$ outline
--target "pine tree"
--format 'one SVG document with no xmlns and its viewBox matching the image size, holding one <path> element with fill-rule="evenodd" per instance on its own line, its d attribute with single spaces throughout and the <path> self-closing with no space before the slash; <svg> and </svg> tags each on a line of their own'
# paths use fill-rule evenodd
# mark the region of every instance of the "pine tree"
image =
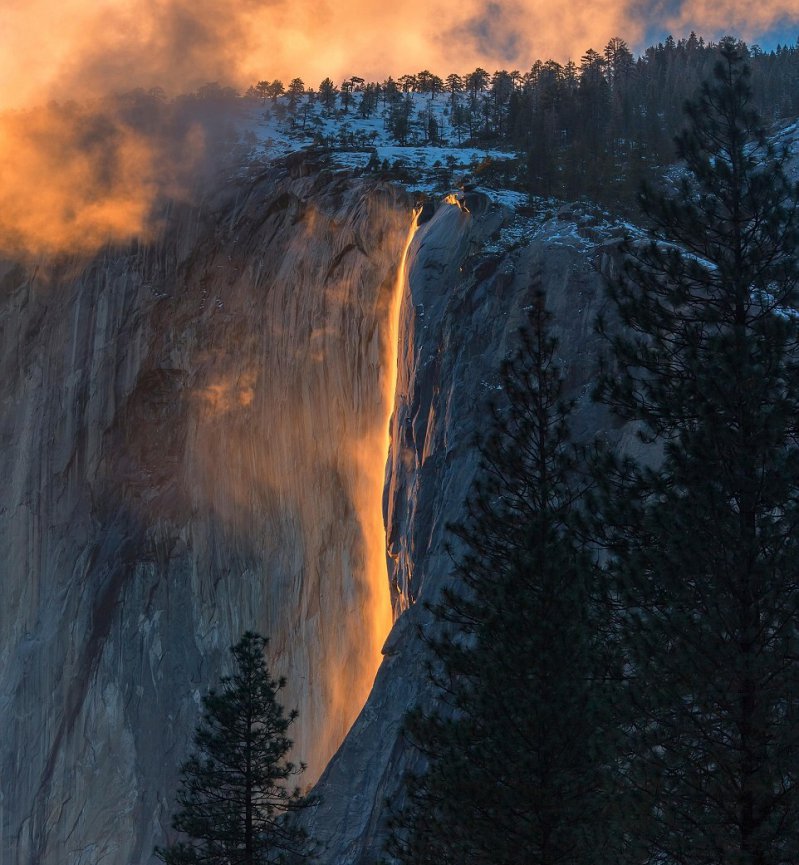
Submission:
<svg viewBox="0 0 799 865">
<path fill-rule="evenodd" d="M 260 97 L 262 98 L 262 102 L 265 104 L 267 98 L 270 94 L 270 83 L 265 80 L 260 80 L 255 87 L 255 90 Z"/>
<path fill-rule="evenodd" d="M 611 296 L 622 325 L 610 339 L 615 366 L 601 380 L 597 394 L 622 420 L 637 422 L 641 438 L 654 446 L 647 461 L 607 459 L 600 469 L 601 492 L 596 499 L 597 528 L 610 554 L 607 572 L 619 604 L 618 628 L 626 656 L 628 715 L 620 721 L 629 733 L 626 780 L 642 807 L 629 827 L 629 862 L 667 862 L 676 865 L 788 865 L 799 850 L 799 458 L 799 324 L 794 310 L 799 288 L 797 188 L 785 178 L 785 154 L 773 151 L 750 104 L 749 72 L 737 45 L 723 41 L 714 77 L 687 106 L 689 125 L 676 141 L 685 170 L 673 195 L 645 189 L 641 202 L 652 227 L 650 243 L 629 245 L 623 274 L 611 284 Z"/>
<path fill-rule="evenodd" d="M 482 469 L 464 524 L 452 528 L 466 550 L 457 565 L 457 583 L 433 609 L 441 632 L 430 641 L 434 656 L 431 673 L 440 704 L 436 711 L 412 711 L 407 722 L 407 734 L 429 763 L 427 770 L 407 778 L 405 807 L 394 819 L 387 853 L 393 862 L 438 865 L 543 865 L 610 861 L 613 819 L 607 777 L 611 731 L 606 721 L 601 668 L 603 653 L 591 590 L 592 562 L 571 534 L 572 511 L 580 490 L 575 482 L 576 460 L 566 427 L 570 407 L 562 401 L 562 382 L 554 361 L 556 342 L 547 335 L 548 316 L 538 295 L 520 349 L 504 366 L 501 377 L 504 406 L 492 408 L 493 431 L 481 445 Z"/>
<path fill-rule="evenodd" d="M 204 716 L 194 735 L 195 751 L 181 767 L 181 787 L 176 798 L 181 809 L 173 817 L 173 828 L 187 838 L 154 852 L 168 865 L 261 865 L 291 862 L 303 857 L 308 845 L 306 834 L 286 819 L 294 812 L 311 803 L 296 790 L 286 789 L 287 780 L 305 769 L 285 759 L 293 743 L 285 735 L 298 714 L 294 710 L 287 715 L 275 697 L 286 681 L 272 679 L 263 658 L 268 639 L 248 631 L 232 649 L 235 669 L 232 675 L 221 677 L 221 691 L 211 690 L 203 700 Z"/>
<path fill-rule="evenodd" d="M 281 96 L 285 92 L 285 88 L 283 84 L 279 79 L 275 79 L 268 87 L 268 94 L 274 103 L 280 95 Z"/>
<path fill-rule="evenodd" d="M 333 82 L 328 76 L 320 83 L 318 91 L 319 93 L 319 98 L 327 112 L 329 113 L 335 108 L 335 102 L 338 91 Z"/>
<path fill-rule="evenodd" d="M 297 77 L 291 80 L 288 90 L 289 98 L 289 107 L 292 113 L 296 110 L 297 105 L 301 97 L 305 92 L 305 86 L 303 80 Z"/>
</svg>

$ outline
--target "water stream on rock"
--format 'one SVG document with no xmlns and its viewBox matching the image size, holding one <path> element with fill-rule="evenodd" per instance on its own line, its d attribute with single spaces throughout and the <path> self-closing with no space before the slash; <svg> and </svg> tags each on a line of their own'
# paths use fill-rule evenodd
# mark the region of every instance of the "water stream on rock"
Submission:
<svg viewBox="0 0 799 865">
<path fill-rule="evenodd" d="M 366 552 L 366 568 L 371 594 L 369 615 L 371 623 L 371 650 L 373 661 L 372 679 L 382 659 L 381 649 L 393 622 L 392 606 L 389 589 L 390 581 L 387 570 L 386 529 L 383 517 L 383 499 L 386 482 L 387 457 L 390 449 L 399 359 L 399 323 L 402 304 L 408 282 L 407 263 L 410 246 L 418 228 L 419 209 L 414 213 L 403 247 L 387 315 L 383 324 L 386 329 L 381 366 L 381 381 L 383 416 L 376 434 L 377 440 L 370 443 L 358 457 L 363 480 L 360 493 L 356 493 L 356 506 L 365 540 Z"/>
</svg>

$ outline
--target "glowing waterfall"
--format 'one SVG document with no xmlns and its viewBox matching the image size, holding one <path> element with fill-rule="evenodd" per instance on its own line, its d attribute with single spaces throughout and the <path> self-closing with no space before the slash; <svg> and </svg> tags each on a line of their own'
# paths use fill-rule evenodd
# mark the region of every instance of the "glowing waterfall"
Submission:
<svg viewBox="0 0 799 865">
<path fill-rule="evenodd" d="M 386 477 L 386 462 L 391 440 L 391 421 L 394 409 L 398 367 L 398 340 L 400 313 L 407 284 L 407 260 L 410 246 L 418 227 L 419 209 L 414 214 L 404 245 L 385 322 L 385 338 L 381 341 L 383 353 L 381 368 L 383 415 L 380 421 L 379 438 L 370 449 L 370 453 L 363 453 L 364 482 L 370 487 L 361 498 L 359 509 L 366 547 L 366 567 L 368 576 L 370 597 L 368 614 L 371 622 L 371 652 L 373 663 L 370 685 L 382 659 L 382 647 L 393 623 L 393 618 L 386 558 L 386 532 L 382 512 L 382 503 Z"/>
</svg>

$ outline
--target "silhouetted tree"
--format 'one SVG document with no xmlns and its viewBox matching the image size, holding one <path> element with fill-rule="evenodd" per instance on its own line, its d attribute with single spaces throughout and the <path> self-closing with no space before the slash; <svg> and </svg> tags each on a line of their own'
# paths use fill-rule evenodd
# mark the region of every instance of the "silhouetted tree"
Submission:
<svg viewBox="0 0 799 865">
<path fill-rule="evenodd" d="M 289 107 L 292 112 L 296 110 L 297 105 L 300 99 L 305 92 L 305 86 L 303 80 L 299 78 L 293 78 L 290 83 L 288 88 L 289 100 Z"/>
<path fill-rule="evenodd" d="M 394 102 L 390 107 L 387 122 L 387 127 L 389 131 L 396 140 L 398 144 L 405 145 L 411 129 L 411 118 L 413 105 L 411 97 L 408 92 L 404 97 Z"/>
<path fill-rule="evenodd" d="M 276 697 L 286 680 L 272 680 L 263 657 L 267 639 L 248 631 L 231 650 L 234 661 L 234 674 L 222 677 L 220 691 L 212 690 L 203 699 L 204 715 L 194 735 L 195 751 L 181 768 L 181 787 L 177 796 L 179 808 L 173 819 L 173 827 L 186 838 L 164 848 L 156 848 L 156 854 L 168 865 L 259 865 L 291 862 L 304 855 L 308 847 L 307 835 L 289 820 L 292 813 L 310 804 L 295 788 L 292 792 L 285 785 L 289 778 L 305 770 L 285 758 L 293 743 L 285 735 L 298 714 L 294 710 L 286 716 Z"/>
<path fill-rule="evenodd" d="M 555 364 L 556 342 L 551 338 L 542 294 L 533 301 L 529 330 L 523 330 L 521 348 L 503 366 L 501 381 L 504 404 L 492 406 L 492 431 L 481 445 L 482 469 L 468 505 L 468 519 L 452 529 L 465 550 L 458 558 L 457 582 L 433 608 L 440 633 L 430 643 L 435 657 L 431 668 L 439 710 L 411 712 L 406 733 L 428 761 L 427 770 L 407 778 L 405 807 L 395 817 L 387 852 L 393 862 L 421 865 L 522 865 L 613 861 L 614 810 L 609 779 L 613 738 L 603 668 L 607 660 L 596 599 L 592 597 L 593 563 L 572 534 L 573 509 L 581 490 L 567 428 L 570 407 L 561 400 L 562 380 Z"/>
<path fill-rule="evenodd" d="M 631 244 L 623 274 L 611 284 L 611 296 L 622 325 L 611 338 L 614 365 L 601 380 L 597 394 L 621 420 L 637 422 L 642 439 L 660 444 L 647 461 L 606 459 L 598 474 L 602 491 L 596 502 L 597 528 L 609 551 L 608 575 L 620 608 L 617 628 L 625 653 L 627 713 L 619 722 L 629 734 L 626 780 L 640 805 L 626 862 L 667 862 L 676 865 L 788 865 L 799 848 L 799 323 L 794 309 L 799 299 L 799 218 L 796 187 L 785 178 L 785 154 L 774 152 L 751 105 L 750 73 L 738 45 L 723 41 L 714 78 L 687 107 L 689 126 L 676 140 L 684 169 L 673 194 L 645 190 L 641 203 L 651 226 L 652 242 Z"/>
<path fill-rule="evenodd" d="M 338 91 L 332 80 L 328 77 L 323 80 L 319 86 L 319 98 L 324 106 L 326 111 L 331 112 L 335 106 L 335 102 Z"/>
<path fill-rule="evenodd" d="M 274 103 L 285 91 L 285 88 L 281 80 L 275 79 L 268 85 L 268 94 Z"/>
</svg>

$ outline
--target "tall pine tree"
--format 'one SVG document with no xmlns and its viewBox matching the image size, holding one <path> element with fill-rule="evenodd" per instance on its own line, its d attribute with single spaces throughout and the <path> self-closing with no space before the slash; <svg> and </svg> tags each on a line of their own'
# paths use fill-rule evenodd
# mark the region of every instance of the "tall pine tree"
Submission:
<svg viewBox="0 0 799 865">
<path fill-rule="evenodd" d="M 285 758 L 293 743 L 285 736 L 297 713 L 293 710 L 287 717 L 276 696 L 286 681 L 272 679 L 263 658 L 267 639 L 248 630 L 231 650 L 235 667 L 232 675 L 221 678 L 221 691 L 212 690 L 203 698 L 204 716 L 194 736 L 195 751 L 181 767 L 181 787 L 176 798 L 180 807 L 173 819 L 173 827 L 185 838 L 165 848 L 156 848 L 156 855 L 169 865 L 259 865 L 294 862 L 303 857 L 309 847 L 305 833 L 285 818 L 310 803 L 296 789 L 288 790 L 286 781 L 303 770 Z"/>
<path fill-rule="evenodd" d="M 432 677 L 440 702 L 437 711 L 413 711 L 407 721 L 407 734 L 429 763 L 426 770 L 407 779 L 405 808 L 395 817 L 388 852 L 392 862 L 438 865 L 546 865 L 612 861 L 613 816 L 607 780 L 609 735 L 601 672 L 603 654 L 592 590 L 593 563 L 569 530 L 579 491 L 575 453 L 566 427 L 570 407 L 562 399 L 562 386 L 542 295 L 537 295 L 520 350 L 503 366 L 501 405 L 493 408 L 492 432 L 481 445 L 482 467 L 464 523 L 453 529 L 464 550 L 458 561 L 455 585 L 433 609 L 440 631 L 432 641 Z"/>
<path fill-rule="evenodd" d="M 799 850 L 799 482 L 799 328 L 795 310 L 799 285 L 797 189 L 785 176 L 785 154 L 774 152 L 750 103 L 749 71 L 733 41 L 724 41 L 714 77 L 687 107 L 689 125 L 676 141 L 685 170 L 674 193 L 665 196 L 645 189 L 641 203 L 653 229 L 650 243 L 631 245 L 622 275 L 610 287 L 621 325 L 610 338 L 615 365 L 602 379 L 597 394 L 623 420 L 637 422 L 642 439 L 656 444 L 649 462 L 608 459 L 600 473 L 602 488 L 596 500 L 597 527 L 610 553 L 607 572 L 619 605 L 618 629 L 626 652 L 628 758 L 625 779 L 642 806 L 629 828 L 629 862 L 667 862 L 676 865 L 788 865 Z"/>
</svg>

